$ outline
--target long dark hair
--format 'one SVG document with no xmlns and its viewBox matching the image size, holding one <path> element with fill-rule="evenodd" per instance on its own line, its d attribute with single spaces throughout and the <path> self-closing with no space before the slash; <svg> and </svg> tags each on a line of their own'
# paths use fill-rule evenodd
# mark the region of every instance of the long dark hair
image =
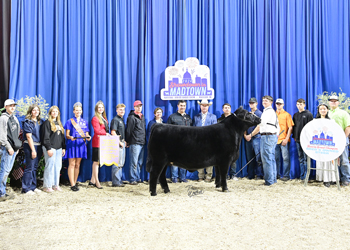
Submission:
<svg viewBox="0 0 350 250">
<path fill-rule="evenodd" d="M 328 110 L 329 110 L 329 108 L 327 104 L 321 103 L 323 104 L 318 105 L 317 109 L 317 113 L 316 118 L 321 118 L 321 113 L 320 115 L 319 109 L 321 106 L 325 106 L 327 109 Z M 326 119 L 330 119 L 328 115 L 328 111 L 326 115 L 325 117 Z"/>
<path fill-rule="evenodd" d="M 27 111 L 27 113 L 25 117 L 25 119 L 32 120 L 32 113 L 33 109 L 37 107 L 39 111 L 39 116 L 38 114 L 37 121 L 39 125 L 41 122 L 41 116 L 40 118 L 41 113 L 40 106 L 39 108 L 38 104 L 35 103 L 35 104 L 30 105 Z"/>
</svg>

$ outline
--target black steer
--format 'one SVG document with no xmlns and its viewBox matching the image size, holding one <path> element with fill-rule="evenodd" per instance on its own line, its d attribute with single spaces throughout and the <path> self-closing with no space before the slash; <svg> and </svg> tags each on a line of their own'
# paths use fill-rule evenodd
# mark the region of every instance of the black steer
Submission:
<svg viewBox="0 0 350 250">
<path fill-rule="evenodd" d="M 226 118 L 220 123 L 208 126 L 200 127 L 191 127 L 166 124 L 155 124 L 152 128 L 148 146 L 148 155 L 146 169 L 150 174 L 150 179 L 149 184 L 151 195 L 153 196 L 157 195 L 156 191 L 157 179 L 166 193 L 170 192 L 166 179 L 166 167 L 171 164 L 181 167 L 191 172 L 211 166 L 215 166 L 216 174 L 216 186 L 222 187 L 222 191 L 228 191 L 227 186 L 226 177 L 230 165 L 238 159 L 239 155 L 239 149 L 243 134 L 249 127 L 260 124 L 260 118 L 240 107 L 231 115 Z"/>
</svg>

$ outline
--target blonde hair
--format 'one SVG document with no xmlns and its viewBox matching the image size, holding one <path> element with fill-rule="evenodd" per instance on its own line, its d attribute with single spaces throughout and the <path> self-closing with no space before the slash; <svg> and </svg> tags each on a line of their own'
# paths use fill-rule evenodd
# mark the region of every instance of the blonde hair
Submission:
<svg viewBox="0 0 350 250">
<path fill-rule="evenodd" d="M 95 116 L 99 119 L 99 123 L 102 124 L 104 124 L 102 117 L 103 116 L 103 118 L 107 121 L 108 121 L 107 118 L 106 114 L 105 107 L 104 103 L 102 101 L 98 101 L 95 106 Z M 101 117 L 100 113 L 98 111 L 98 107 L 101 103 L 102 104 L 104 108 L 104 110 Z"/>
<path fill-rule="evenodd" d="M 32 120 L 32 113 L 33 109 L 37 107 L 39 111 L 39 116 L 38 114 L 37 121 L 39 125 L 41 122 L 41 118 L 40 116 L 41 112 L 40 108 L 38 104 L 34 103 L 35 104 L 30 105 L 27 111 L 27 113 L 25 117 L 25 119 Z"/>
<path fill-rule="evenodd" d="M 125 108 L 126 107 L 125 104 L 121 103 L 122 104 L 118 104 L 116 107 L 116 109 L 121 108 Z"/>
<path fill-rule="evenodd" d="M 61 122 L 60 117 L 60 111 L 58 107 L 56 106 L 52 106 L 49 110 L 49 116 L 48 120 L 49 120 L 51 127 L 51 131 L 56 132 L 57 130 L 56 126 L 52 117 L 51 114 L 54 109 L 57 109 L 58 111 L 58 115 L 56 119 L 57 122 L 61 129 L 62 133 L 64 133 L 64 129 Z"/>
</svg>

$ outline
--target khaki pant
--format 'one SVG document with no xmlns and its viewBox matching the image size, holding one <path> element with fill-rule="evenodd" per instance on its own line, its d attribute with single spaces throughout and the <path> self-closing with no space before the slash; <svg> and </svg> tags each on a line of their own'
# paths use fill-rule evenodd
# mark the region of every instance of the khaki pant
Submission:
<svg viewBox="0 0 350 250">
<path fill-rule="evenodd" d="M 205 168 L 207 174 L 205 175 L 204 169 L 199 169 L 198 172 L 198 178 L 200 179 L 204 179 L 204 177 L 207 179 L 211 179 L 212 177 L 213 171 L 213 167 L 209 167 Z"/>
</svg>

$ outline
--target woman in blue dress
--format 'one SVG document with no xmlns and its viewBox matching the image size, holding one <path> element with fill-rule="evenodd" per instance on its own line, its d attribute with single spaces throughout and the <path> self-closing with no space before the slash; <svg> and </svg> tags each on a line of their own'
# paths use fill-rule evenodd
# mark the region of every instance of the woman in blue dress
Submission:
<svg viewBox="0 0 350 250">
<path fill-rule="evenodd" d="M 66 136 L 67 140 L 66 147 L 66 155 L 69 161 L 68 174 L 69 179 L 71 186 L 71 191 L 79 191 L 77 184 L 77 180 L 79 173 L 80 165 L 82 158 L 87 159 L 87 149 L 86 142 L 91 140 L 89 133 L 88 122 L 81 118 L 82 112 L 82 105 L 79 101 L 73 105 L 73 112 L 76 117 L 69 119 L 66 123 L 64 127 L 66 131 Z M 79 137 L 88 137 L 85 139 L 79 139 Z"/>
</svg>

